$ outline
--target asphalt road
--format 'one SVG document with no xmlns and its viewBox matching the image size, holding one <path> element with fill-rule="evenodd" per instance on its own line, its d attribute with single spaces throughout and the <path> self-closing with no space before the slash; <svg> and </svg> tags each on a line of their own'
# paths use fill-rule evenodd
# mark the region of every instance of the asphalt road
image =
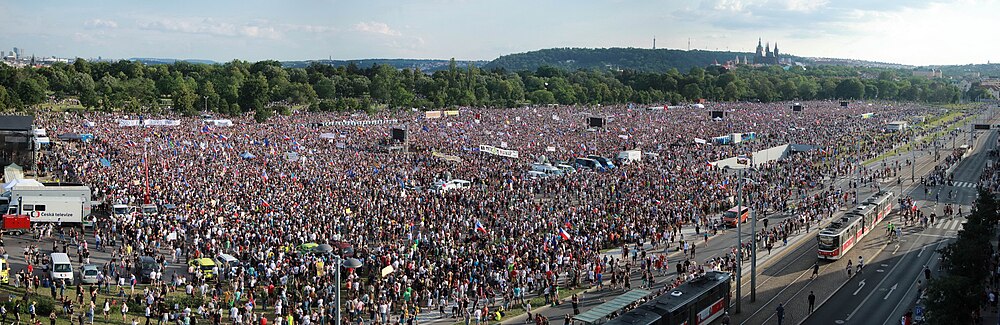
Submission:
<svg viewBox="0 0 1000 325">
<path fill-rule="evenodd" d="M 915 226 L 904 227 L 904 236 L 899 242 L 891 243 L 865 267 L 864 271 L 847 281 L 843 287 L 805 320 L 805 324 L 898 324 L 899 320 L 918 297 L 918 280 L 925 288 L 927 282 L 923 270 L 925 266 L 936 272 L 941 256 L 936 250 L 943 247 L 956 236 L 964 217 L 951 219 L 941 219 L 926 228 Z M 996 143 L 997 133 L 991 130 L 988 136 L 981 137 L 974 153 L 959 163 L 954 173 L 954 186 L 941 186 L 936 188 L 943 194 L 936 197 L 933 190 L 925 196 L 922 187 L 912 193 L 926 212 L 934 211 L 939 215 L 943 215 L 943 207 L 947 204 L 958 205 L 967 214 L 976 197 L 975 185 L 988 159 L 986 151 Z M 954 189 L 955 196 L 944 194 Z"/>
</svg>

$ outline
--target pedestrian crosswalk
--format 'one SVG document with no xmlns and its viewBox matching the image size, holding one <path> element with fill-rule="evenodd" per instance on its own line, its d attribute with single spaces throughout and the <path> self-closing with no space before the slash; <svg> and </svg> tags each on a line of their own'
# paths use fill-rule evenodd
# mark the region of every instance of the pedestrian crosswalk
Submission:
<svg viewBox="0 0 1000 325">
<path fill-rule="evenodd" d="M 950 220 L 948 219 L 938 220 L 929 227 L 932 228 L 948 230 L 952 230 L 956 231 L 961 229 L 964 222 L 965 222 L 965 218 L 955 218 Z"/>
<path fill-rule="evenodd" d="M 953 187 L 960 187 L 973 188 L 977 187 L 977 183 L 971 182 L 955 181 L 957 182 L 953 182 Z"/>
</svg>

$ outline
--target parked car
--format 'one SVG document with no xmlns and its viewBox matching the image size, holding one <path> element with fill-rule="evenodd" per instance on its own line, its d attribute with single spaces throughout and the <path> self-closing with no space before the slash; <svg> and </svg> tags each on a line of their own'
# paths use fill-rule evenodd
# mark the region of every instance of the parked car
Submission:
<svg viewBox="0 0 1000 325">
<path fill-rule="evenodd" d="M 99 269 L 97 265 L 91 264 L 87 264 L 80 267 L 80 282 L 83 284 L 98 284 L 98 279 Z"/>
</svg>

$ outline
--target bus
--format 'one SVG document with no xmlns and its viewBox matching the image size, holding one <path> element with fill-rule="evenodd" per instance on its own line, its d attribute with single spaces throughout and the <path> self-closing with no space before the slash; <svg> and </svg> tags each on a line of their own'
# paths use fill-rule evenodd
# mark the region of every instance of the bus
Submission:
<svg viewBox="0 0 1000 325">
<path fill-rule="evenodd" d="M 839 219 L 832 222 L 817 235 L 818 251 L 818 258 L 832 260 L 840 259 L 866 235 L 875 230 L 878 223 L 888 216 L 892 209 L 893 192 L 879 192 L 844 215 Z"/>
<path fill-rule="evenodd" d="M 737 227 L 737 222 L 743 223 L 747 221 L 749 217 L 749 207 L 745 206 L 738 206 L 730 209 L 723 214 L 723 223 L 728 226 L 733 227 Z M 739 215 L 738 222 L 737 220 L 737 215 Z"/>
<path fill-rule="evenodd" d="M 730 303 L 731 277 L 730 273 L 711 271 L 704 275 L 687 282 L 611 320 L 604 324 L 631 325 L 677 325 L 681 324 L 696 325 L 708 324 L 722 316 Z"/>
</svg>

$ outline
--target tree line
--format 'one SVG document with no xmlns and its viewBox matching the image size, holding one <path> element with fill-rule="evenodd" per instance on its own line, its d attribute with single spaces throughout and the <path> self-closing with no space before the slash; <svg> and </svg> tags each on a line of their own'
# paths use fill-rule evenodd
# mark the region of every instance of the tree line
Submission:
<svg viewBox="0 0 1000 325">
<path fill-rule="evenodd" d="M 228 115 L 254 113 L 259 120 L 265 120 L 274 113 L 287 113 L 290 107 L 319 111 L 343 111 L 421 108 L 430 109 L 459 106 L 502 107 L 552 104 L 603 105 L 629 103 L 681 103 L 703 98 L 713 101 L 761 101 L 832 99 L 881 99 L 945 103 L 958 101 L 963 94 L 946 80 L 902 76 L 908 71 L 841 67 L 756 67 L 743 65 L 731 70 L 720 66 L 695 67 L 683 74 L 675 69 L 662 73 L 632 71 L 567 70 L 546 66 L 530 71 L 485 70 L 472 66 L 459 67 L 453 59 L 447 69 L 428 74 L 416 69 L 396 69 L 387 65 L 375 65 L 365 68 L 352 65 L 337 67 L 313 62 L 305 68 L 287 68 L 277 61 L 248 62 L 239 60 L 211 65 L 182 62 L 166 65 L 144 65 L 135 61 L 94 62 L 78 59 L 69 64 L 61 63 L 39 68 L 15 68 L 0 64 L 0 111 L 27 111 L 51 99 L 77 99 L 84 108 L 104 111 L 157 112 L 169 107 L 184 114 L 193 115 L 203 110 Z"/>
<path fill-rule="evenodd" d="M 980 187 L 977 200 L 962 229 L 955 240 L 940 250 L 942 274 L 929 281 L 924 305 L 927 307 L 926 316 L 928 324 L 974 324 L 981 321 L 973 317 L 989 311 L 981 309 L 985 300 L 986 290 L 992 288 L 986 284 L 997 284 L 993 274 L 993 266 L 989 261 L 997 261 L 994 257 L 995 248 L 991 242 L 996 238 L 996 227 L 1000 214 L 994 193 Z"/>
</svg>

